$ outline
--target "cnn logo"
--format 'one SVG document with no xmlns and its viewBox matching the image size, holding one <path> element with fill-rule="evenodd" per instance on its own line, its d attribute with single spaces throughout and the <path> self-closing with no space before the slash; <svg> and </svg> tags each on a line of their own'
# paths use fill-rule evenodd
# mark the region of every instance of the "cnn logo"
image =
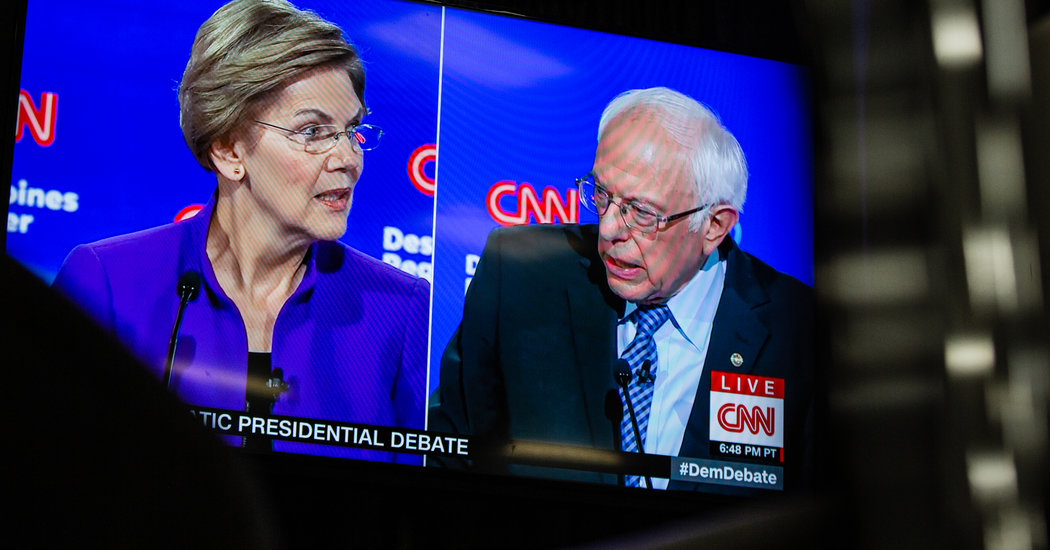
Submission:
<svg viewBox="0 0 1050 550">
<path fill-rule="evenodd" d="M 498 181 L 488 191 L 486 201 L 488 211 L 493 220 L 504 226 L 523 225 L 529 223 L 529 215 L 539 224 L 553 224 L 556 218 L 563 223 L 578 223 L 579 215 L 578 189 L 567 189 L 564 200 L 555 188 L 547 187 L 542 190 L 542 198 L 529 183 L 523 183 L 519 186 L 514 181 Z M 506 196 L 515 197 L 512 211 L 505 209 L 503 203 Z"/>
<path fill-rule="evenodd" d="M 720 427 L 728 432 L 741 433 L 746 429 L 750 433 L 756 435 L 761 431 L 770 436 L 774 435 L 776 411 L 772 406 L 763 408 L 756 406 L 748 407 L 742 404 L 726 403 L 717 410 L 717 420 Z"/>
</svg>

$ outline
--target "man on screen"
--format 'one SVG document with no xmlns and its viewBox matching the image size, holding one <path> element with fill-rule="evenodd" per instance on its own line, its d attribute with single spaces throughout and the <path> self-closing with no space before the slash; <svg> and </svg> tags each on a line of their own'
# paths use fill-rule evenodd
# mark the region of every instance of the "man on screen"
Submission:
<svg viewBox="0 0 1050 550">
<path fill-rule="evenodd" d="M 784 489 L 799 487 L 809 480 L 812 438 L 812 290 L 739 249 L 730 236 L 746 197 L 747 167 L 740 145 L 711 112 L 691 98 L 667 88 L 628 91 L 610 102 L 601 118 L 593 170 L 577 180 L 582 203 L 600 217 L 598 225 L 523 226 L 496 230 L 491 233 L 466 297 L 463 318 L 442 359 L 437 404 L 431 403 L 430 430 L 472 434 L 479 442 L 530 440 L 739 463 L 758 461 L 783 467 Z M 649 481 L 642 477 L 564 470 L 538 474 L 646 487 Z M 745 492 L 738 487 L 669 481 L 669 473 L 651 480 L 653 487 Z M 511 466 L 511 472 L 537 475 L 537 470 Z M 627 392 L 613 379 L 618 369 Z"/>
</svg>

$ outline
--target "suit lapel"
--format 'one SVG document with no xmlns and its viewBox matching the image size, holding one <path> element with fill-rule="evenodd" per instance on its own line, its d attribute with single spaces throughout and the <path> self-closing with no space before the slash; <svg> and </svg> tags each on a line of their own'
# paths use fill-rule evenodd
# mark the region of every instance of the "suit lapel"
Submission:
<svg viewBox="0 0 1050 550">
<path fill-rule="evenodd" d="M 588 253 L 580 258 L 580 270 L 572 275 L 567 286 L 567 312 L 572 333 L 575 359 L 585 399 L 592 444 L 598 448 L 613 449 L 618 447 L 618 441 L 607 411 L 607 398 L 611 391 L 615 395 L 612 372 L 616 354 L 615 334 L 617 321 L 624 308 L 624 301 L 613 294 L 608 287 L 603 265 L 597 257 L 596 227 L 591 226 L 581 226 L 582 238 L 582 251 Z"/>
<path fill-rule="evenodd" d="M 693 408 L 688 422 L 679 454 L 684 457 L 703 458 L 710 456 L 709 443 L 709 425 L 711 378 L 712 370 L 743 374 L 750 373 L 754 368 L 756 360 L 769 336 L 769 330 L 758 316 L 758 309 L 769 301 L 768 295 L 754 279 L 749 258 L 739 250 L 733 242 L 728 240 L 723 245 L 723 252 L 727 257 L 727 269 L 725 283 L 716 313 L 703 372 L 695 395 Z M 686 484 L 678 488 L 697 488 L 695 484 Z"/>
</svg>

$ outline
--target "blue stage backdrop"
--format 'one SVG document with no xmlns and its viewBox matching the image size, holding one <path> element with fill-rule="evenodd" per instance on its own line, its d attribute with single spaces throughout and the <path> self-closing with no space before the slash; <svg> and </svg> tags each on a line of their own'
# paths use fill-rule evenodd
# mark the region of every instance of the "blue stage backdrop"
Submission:
<svg viewBox="0 0 1050 550">
<path fill-rule="evenodd" d="M 578 205 L 573 179 L 591 170 L 600 113 L 609 100 L 628 89 L 665 85 L 691 95 L 715 111 L 743 145 L 751 174 L 747 200 L 736 237 L 744 249 L 811 285 L 813 277 L 812 151 L 806 72 L 797 66 L 731 54 L 411 2 L 295 1 L 340 25 L 366 61 L 368 121 L 387 130 L 381 148 L 367 153 L 344 242 L 433 282 L 429 393 L 437 386 L 439 359 L 461 316 L 464 293 L 488 233 L 500 224 L 591 222 Z M 74 245 L 172 222 L 183 210 L 208 201 L 216 178 L 196 165 L 179 130 L 176 91 L 197 28 L 222 2 L 40 1 L 29 2 L 7 234 L 7 252 L 49 283 Z"/>
</svg>

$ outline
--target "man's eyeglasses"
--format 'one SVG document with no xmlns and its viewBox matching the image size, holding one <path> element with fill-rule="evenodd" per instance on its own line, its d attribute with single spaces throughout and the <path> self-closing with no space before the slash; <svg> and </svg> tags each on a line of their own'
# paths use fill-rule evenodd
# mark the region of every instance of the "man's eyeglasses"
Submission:
<svg viewBox="0 0 1050 550">
<path fill-rule="evenodd" d="M 597 183 L 592 172 L 576 180 L 580 201 L 586 209 L 600 216 L 604 216 L 610 205 L 615 203 L 626 226 L 643 234 L 648 234 L 663 229 L 669 223 L 706 209 L 709 205 L 702 206 L 668 216 L 662 216 L 632 201 L 627 201 L 613 197 L 604 187 Z"/>
<path fill-rule="evenodd" d="M 303 146 L 305 152 L 313 154 L 323 154 L 333 149 L 344 135 L 348 137 L 352 145 L 363 151 L 373 150 L 377 147 L 384 133 L 382 129 L 377 126 L 366 124 L 359 124 L 343 130 L 334 125 L 313 125 L 297 131 L 260 121 L 255 121 L 256 123 L 281 132 L 291 141 Z"/>
</svg>

